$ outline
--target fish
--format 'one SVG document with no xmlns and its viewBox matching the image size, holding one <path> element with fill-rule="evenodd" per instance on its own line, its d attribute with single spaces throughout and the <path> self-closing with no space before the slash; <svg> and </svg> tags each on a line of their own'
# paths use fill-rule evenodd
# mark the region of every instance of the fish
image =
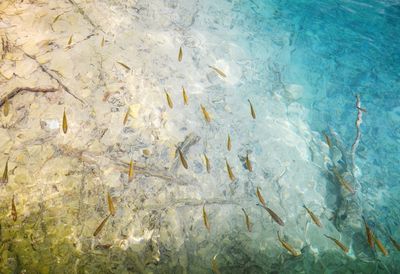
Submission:
<svg viewBox="0 0 400 274">
<path fill-rule="evenodd" d="M 170 96 L 166 90 L 164 90 L 165 92 L 166 97 L 169 108 L 173 109 L 171 108 L 173 108 L 173 104 L 172 100 Z"/>
<path fill-rule="evenodd" d="M 259 200 L 263 207 L 266 207 L 266 204 L 264 199 L 261 194 L 260 189 L 261 188 L 257 187 L 256 194 Z"/>
<path fill-rule="evenodd" d="M 210 163 L 208 158 L 206 154 L 204 152 L 204 156 L 206 165 L 206 169 L 209 174 L 210 172 Z"/>
<path fill-rule="evenodd" d="M 234 181 L 235 179 L 235 177 L 231 168 L 226 158 L 226 164 L 228 175 L 231 181 Z"/>
<path fill-rule="evenodd" d="M 8 182 L 8 160 L 7 160 L 3 174 L 1 182 L 3 184 L 7 184 Z"/>
<path fill-rule="evenodd" d="M 101 41 L 101 47 L 104 47 L 105 41 L 104 35 Z"/>
<path fill-rule="evenodd" d="M 279 232 L 277 232 L 278 239 L 282 246 L 291 253 L 291 255 L 296 257 L 301 255 L 301 252 L 300 252 L 296 250 L 287 242 L 282 239 L 281 238 L 279 234 Z"/>
<path fill-rule="evenodd" d="M 204 224 L 206 228 L 208 231 L 209 233 L 210 231 L 210 225 L 209 223 L 207 214 L 205 210 L 205 205 L 203 205 L 203 218 Z"/>
<path fill-rule="evenodd" d="M 255 119 L 256 119 L 256 114 L 252 104 L 250 100 L 248 98 L 248 101 L 250 105 L 250 109 L 252 118 Z"/>
<path fill-rule="evenodd" d="M 58 15 L 54 18 L 54 19 L 52 23 L 53 24 L 57 22 L 61 16 L 62 15 L 64 14 L 60 14 Z"/>
<path fill-rule="evenodd" d="M 323 134 L 325 138 L 325 140 L 329 148 L 332 148 L 332 144 L 330 139 L 328 135 L 327 134 L 323 132 Z"/>
<path fill-rule="evenodd" d="M 67 46 L 71 46 L 73 37 L 73 35 L 71 35 L 68 41 L 68 42 Z"/>
<path fill-rule="evenodd" d="M 337 246 L 338 245 L 345 253 L 348 253 L 349 250 L 348 247 L 347 247 L 342 243 L 338 240 L 332 237 L 325 234 L 324 235 L 325 237 L 335 242 Z"/>
<path fill-rule="evenodd" d="M 66 134 L 68 130 L 68 125 L 67 121 L 66 112 L 64 108 L 63 118 L 63 122 L 62 126 L 64 134 Z"/>
<path fill-rule="evenodd" d="M 317 216 L 310 210 L 304 205 L 302 206 L 305 208 L 307 212 L 310 216 L 314 223 L 318 226 L 322 228 L 322 224 Z"/>
<path fill-rule="evenodd" d="M 206 122 L 210 123 L 211 122 L 211 118 L 205 107 L 202 105 L 201 104 L 201 109 L 203 113 L 204 117 L 206 121 Z"/>
<path fill-rule="evenodd" d="M 384 256 L 388 256 L 388 254 L 389 254 L 387 250 L 383 245 L 381 241 L 374 235 L 373 236 L 374 240 L 376 244 L 380 250 L 384 255 Z"/>
<path fill-rule="evenodd" d="M 184 105 L 188 105 L 188 98 L 184 87 L 182 87 L 182 93 L 183 97 Z"/>
<path fill-rule="evenodd" d="M 129 165 L 128 179 L 129 183 L 133 178 L 134 174 L 133 161 L 131 158 Z"/>
<path fill-rule="evenodd" d="M 214 274 L 221 274 L 221 272 L 219 270 L 217 263 L 216 258 L 218 254 L 217 254 L 212 258 L 211 263 L 211 267 Z"/>
<path fill-rule="evenodd" d="M 220 76 L 225 78 L 226 76 L 226 74 L 224 72 L 217 68 L 209 65 L 209 67 L 215 71 L 219 76 L 220 74 Z"/>
<path fill-rule="evenodd" d="M 227 146 L 228 151 L 230 151 L 232 147 L 231 143 L 231 139 L 229 134 L 228 133 Z"/>
<path fill-rule="evenodd" d="M 253 225 L 250 221 L 250 219 L 247 213 L 243 207 L 242 210 L 244 212 L 245 216 L 245 221 L 247 228 L 247 229 L 250 233 L 252 230 Z"/>
<path fill-rule="evenodd" d="M 116 211 L 114 205 L 112 198 L 109 192 L 107 195 L 107 198 L 109 211 L 112 216 L 115 216 Z"/>
<path fill-rule="evenodd" d="M 188 169 L 188 165 L 186 160 L 180 148 L 178 148 L 178 152 L 179 154 L 180 160 L 182 164 L 185 169 Z"/>
<path fill-rule="evenodd" d="M 341 185 L 347 190 L 354 195 L 355 191 L 347 181 L 338 171 L 336 167 L 334 169 L 333 167 L 333 172 Z"/>
<path fill-rule="evenodd" d="M 374 250 L 374 236 L 372 230 L 370 229 L 364 216 L 362 216 L 364 222 L 367 238 L 368 243 L 372 250 L 373 248 Z"/>
<path fill-rule="evenodd" d="M 394 247 L 399 251 L 400 251 L 400 245 L 395 239 L 390 236 L 388 236 Z"/>
<path fill-rule="evenodd" d="M 99 249 L 104 250 L 110 249 L 112 246 L 112 244 L 97 244 L 95 247 L 95 249 Z"/>
<path fill-rule="evenodd" d="M 10 106 L 9 101 L 7 96 L 4 101 L 3 112 L 4 116 L 7 117 L 9 113 Z"/>
<path fill-rule="evenodd" d="M 181 46 L 179 49 L 178 57 L 178 61 L 181 62 L 183 57 L 183 53 L 182 48 Z"/>
<path fill-rule="evenodd" d="M 126 124 L 129 118 L 130 112 L 130 107 L 128 107 L 128 109 L 126 113 L 123 121 L 123 125 L 127 125 Z"/>
<path fill-rule="evenodd" d="M 284 226 L 284 223 L 282 219 L 271 209 L 265 206 L 263 206 L 259 204 L 257 204 L 266 210 L 274 221 L 281 226 Z"/>
<path fill-rule="evenodd" d="M 11 215 L 14 222 L 17 221 L 17 212 L 15 203 L 14 198 L 14 194 L 12 198 L 11 211 Z"/>
<path fill-rule="evenodd" d="M 253 170 L 251 162 L 249 158 L 248 152 L 245 159 L 246 167 L 249 171 L 250 172 L 254 171 Z"/>
<path fill-rule="evenodd" d="M 94 238 L 95 237 L 100 233 L 107 221 L 111 215 L 107 215 L 107 217 L 102 221 L 93 234 Z"/>
<path fill-rule="evenodd" d="M 132 69 L 130 67 L 125 64 L 121 62 L 118 61 L 116 62 L 127 70 L 129 71 Z"/>
</svg>

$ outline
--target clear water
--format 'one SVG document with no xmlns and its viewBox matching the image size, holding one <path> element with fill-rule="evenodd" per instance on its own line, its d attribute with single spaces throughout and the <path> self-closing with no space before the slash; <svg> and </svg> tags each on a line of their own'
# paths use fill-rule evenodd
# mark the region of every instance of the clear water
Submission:
<svg viewBox="0 0 400 274">
<path fill-rule="evenodd" d="M 0 3 L 0 32 L 2 40 L 0 70 L 0 100 L 17 87 L 56 87 L 58 92 L 40 93 L 25 92 L 11 97 L 10 115 L 4 116 L 4 105 L 0 114 L 0 168 L 9 161 L 9 178 L 0 188 L 0 273 L 212 273 L 212 259 L 215 255 L 220 273 L 397 273 L 400 268 L 400 254 L 389 240 L 389 236 L 400 242 L 399 214 L 400 76 L 400 1 L 233 0 L 229 1 L 162 0 L 24 1 L 5 0 Z M 356 135 L 356 93 L 361 97 L 361 107 L 366 109 L 361 126 L 361 140 L 352 166 L 350 151 Z M 390 255 L 384 256 L 378 247 L 369 248 L 362 215 Z M 257 186 L 271 209 L 286 223 L 281 227 L 271 219 L 266 211 L 258 206 Z M 116 212 L 95 237 L 94 231 L 109 213 L 107 193 L 113 197 Z M 354 196 L 342 187 L 333 172 L 334 165 L 355 190 Z M 277 232 L 302 255 L 294 257 L 279 243 Z M 184 169 L 174 151 L 181 143 L 190 169 Z M 334 236 L 351 249 L 346 254 L 323 234 Z M 318 229 L 302 205 L 307 205 L 324 224 Z M 248 233 L 241 207 L 246 210 L 254 227 Z M 135 164 L 134 180 L 128 181 L 128 163 L 132 159 Z M 205 123 L 199 104 L 205 105 L 213 122 Z M 61 132 L 63 110 L 68 116 L 68 134 Z M 183 105 L 181 94 L 182 84 L 189 94 L 189 105 Z M 248 152 L 253 165 L 253 173 L 246 170 L 245 157 Z M 227 160 L 237 180 L 231 183 L 226 170 Z M 210 232 L 204 226 L 202 205 L 208 213 Z M 248 98 L 258 114 L 254 121 L 250 116 Z M 204 152 L 211 161 L 211 174 L 205 170 Z M 172 110 L 167 104 L 164 89 L 168 91 L 174 103 Z M 227 74 L 226 78 L 220 76 L 208 66 L 216 66 Z M 19 218 L 12 219 L 12 196 Z M 327 147 L 322 131 L 331 138 L 332 148 Z M 226 149 L 228 133 L 232 139 L 232 151 Z M 177 60 L 180 45 L 183 49 L 183 62 Z M 122 122 L 129 107 L 131 112 L 126 124 Z M 71 96 L 70 91 L 86 104 Z"/>
<path fill-rule="evenodd" d="M 364 116 L 362 128 L 362 139 L 357 154 L 357 165 L 360 171 L 359 179 L 363 195 L 361 201 L 366 210 L 365 214 L 371 215 L 392 230 L 398 229 L 398 220 L 399 208 L 397 204 L 399 189 L 398 185 L 399 171 L 399 130 L 398 121 L 400 94 L 399 90 L 400 69 L 399 65 L 400 57 L 399 19 L 400 13 L 400 1 L 273 1 L 276 15 L 273 21 L 290 34 L 289 46 L 291 50 L 290 61 L 284 65 L 283 82 L 297 82 L 307 87 L 302 103 L 310 110 L 308 120 L 311 127 L 320 132 L 332 127 L 340 134 L 349 148 L 355 137 L 355 95 L 360 94 L 363 106 L 369 111 Z"/>
</svg>

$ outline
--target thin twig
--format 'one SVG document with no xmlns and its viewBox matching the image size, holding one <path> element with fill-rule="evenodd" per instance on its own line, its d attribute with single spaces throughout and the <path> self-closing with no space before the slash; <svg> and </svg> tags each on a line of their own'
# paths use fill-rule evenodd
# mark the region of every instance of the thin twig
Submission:
<svg viewBox="0 0 400 274">
<path fill-rule="evenodd" d="M 68 0 L 69 3 L 72 4 L 83 17 L 94 29 L 99 29 L 104 32 L 99 26 L 95 24 L 91 18 L 85 13 L 84 9 L 79 6 L 74 0 Z"/>
<path fill-rule="evenodd" d="M 30 55 L 25 52 L 24 52 L 26 56 L 35 61 L 44 73 L 46 73 L 50 78 L 54 80 L 68 93 L 83 104 L 86 105 L 88 104 L 84 101 L 84 100 L 80 98 L 71 91 L 67 86 L 63 84 L 61 80 L 59 79 L 54 75 L 43 65 L 39 62 L 37 60 L 34 56 Z"/>
<path fill-rule="evenodd" d="M 58 89 L 53 87 L 43 88 L 39 88 L 23 87 L 19 87 L 14 89 L 1 98 L 0 99 L 0 108 L 5 102 L 6 97 L 9 100 L 18 94 L 25 91 L 32 92 L 43 92 L 41 93 L 54 92 L 58 90 Z"/>
</svg>

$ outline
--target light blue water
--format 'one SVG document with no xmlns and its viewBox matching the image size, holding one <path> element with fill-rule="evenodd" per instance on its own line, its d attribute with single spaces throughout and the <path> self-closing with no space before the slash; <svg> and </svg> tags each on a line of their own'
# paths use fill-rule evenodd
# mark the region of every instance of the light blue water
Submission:
<svg viewBox="0 0 400 274">
<path fill-rule="evenodd" d="M 368 110 L 363 116 L 361 141 L 356 153 L 357 177 L 360 186 L 357 190 L 358 199 L 363 215 L 367 216 L 372 227 L 381 231 L 388 231 L 398 238 L 400 237 L 399 222 L 400 211 L 399 200 L 400 189 L 399 185 L 400 173 L 399 162 L 400 143 L 400 1 L 384 1 L 362 0 L 348 1 L 328 0 L 324 1 L 298 0 L 294 1 L 274 0 L 268 1 L 252 0 L 236 8 L 247 15 L 244 26 L 253 34 L 251 38 L 254 43 L 253 53 L 260 57 L 260 71 L 265 70 L 265 75 L 274 75 L 265 81 L 265 92 L 293 83 L 304 86 L 304 93 L 300 101 L 309 111 L 307 119 L 312 129 L 318 132 L 328 131 L 330 127 L 340 135 L 348 151 L 356 136 L 355 122 L 357 114 L 355 107 L 355 95 L 360 94 L 362 106 Z M 282 54 L 270 56 L 267 51 L 260 50 L 260 44 L 268 40 L 277 49 L 282 48 Z M 381 239 L 387 247 L 391 245 L 388 239 Z M 390 255 L 396 257 L 400 255 L 395 251 Z"/>
<path fill-rule="evenodd" d="M 294 65 L 289 77 L 299 75 L 313 87 L 308 91 L 309 96 L 305 102 L 311 110 L 310 124 L 317 130 L 322 130 L 328 125 L 333 127 L 342 135 L 344 140 L 353 140 L 355 133 L 353 125 L 355 120 L 354 105 L 354 94 L 359 93 L 368 112 L 364 119 L 362 140 L 357 154 L 358 158 L 357 163 L 362 173 L 359 178 L 366 203 L 375 198 L 376 189 L 388 188 L 391 193 L 380 198 L 372 207 L 374 212 L 365 213 L 377 217 L 381 223 L 385 223 L 393 230 L 398 229 L 399 208 L 397 204 L 398 199 L 399 163 L 399 125 L 398 114 L 395 114 L 400 101 L 399 85 L 400 69 L 400 37 L 400 3 L 396 1 L 320 1 L 317 5 L 308 1 L 295 5 L 285 4 L 290 9 L 281 9 L 286 16 L 294 19 L 297 31 L 293 38 L 293 43 L 297 50 L 292 55 Z M 301 16 L 301 10 L 306 11 L 306 16 Z"/>
<path fill-rule="evenodd" d="M 359 178 L 362 188 L 364 203 L 373 203 L 374 212 L 367 213 L 375 216 L 392 229 L 397 229 L 399 212 L 398 201 L 400 171 L 399 167 L 400 137 L 399 114 L 400 90 L 400 1 L 303 1 L 253 1 L 249 4 L 254 13 L 253 21 L 258 35 L 268 35 L 273 41 L 275 36 L 280 38 L 282 32 L 289 32 L 288 42 L 291 49 L 290 57 L 281 60 L 280 75 L 283 83 L 298 83 L 306 87 L 304 97 L 300 100 L 309 110 L 309 123 L 314 130 L 321 132 L 332 126 L 340 135 L 349 148 L 355 137 L 355 94 L 360 94 L 362 105 L 369 111 L 364 116 L 362 127 L 362 138 L 357 153 L 356 163 L 361 172 Z M 377 197 L 377 189 L 390 190 L 382 196 Z M 276 44 L 284 45 L 285 41 L 276 41 Z"/>
</svg>

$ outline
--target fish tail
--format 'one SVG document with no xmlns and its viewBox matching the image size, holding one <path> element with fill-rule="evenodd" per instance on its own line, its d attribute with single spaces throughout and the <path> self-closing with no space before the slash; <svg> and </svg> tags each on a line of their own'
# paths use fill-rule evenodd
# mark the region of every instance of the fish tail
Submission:
<svg viewBox="0 0 400 274">
<path fill-rule="evenodd" d="M 366 226 L 367 224 L 367 223 L 366 219 L 363 215 L 361 216 L 365 224 Z"/>
<path fill-rule="evenodd" d="M 331 240 L 333 240 L 333 238 L 332 237 L 327 235 L 328 234 L 323 234 L 325 237 Z"/>
<path fill-rule="evenodd" d="M 281 242 L 282 241 L 278 230 L 277 232 L 277 236 L 279 241 Z"/>
</svg>

